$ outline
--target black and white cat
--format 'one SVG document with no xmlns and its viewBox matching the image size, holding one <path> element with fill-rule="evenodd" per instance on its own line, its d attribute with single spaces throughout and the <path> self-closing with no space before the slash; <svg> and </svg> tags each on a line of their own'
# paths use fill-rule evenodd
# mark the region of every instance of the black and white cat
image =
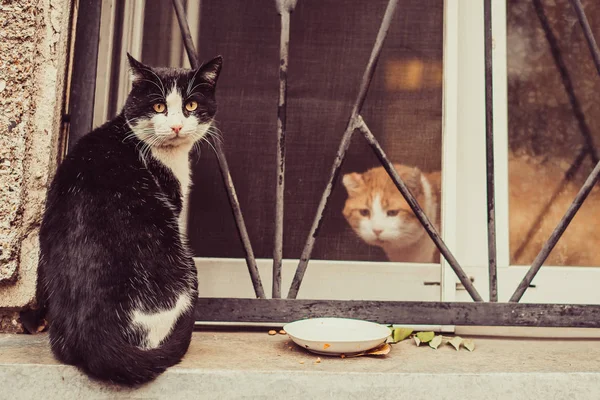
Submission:
<svg viewBox="0 0 600 400">
<path fill-rule="evenodd" d="M 186 243 L 185 219 L 190 181 L 189 153 L 195 143 L 207 136 L 216 111 L 215 88 L 223 58 L 217 57 L 196 70 L 147 67 L 128 55 L 134 83 L 122 113 L 112 120 L 83 137 L 60 165 L 48 193 L 45 213 L 40 232 L 39 295 L 48 311 L 51 347 L 56 357 L 64 363 L 76 365 L 95 378 L 132 385 L 149 381 L 169 367 L 179 362 L 188 349 L 194 324 L 194 307 L 197 296 L 197 272 Z"/>
</svg>

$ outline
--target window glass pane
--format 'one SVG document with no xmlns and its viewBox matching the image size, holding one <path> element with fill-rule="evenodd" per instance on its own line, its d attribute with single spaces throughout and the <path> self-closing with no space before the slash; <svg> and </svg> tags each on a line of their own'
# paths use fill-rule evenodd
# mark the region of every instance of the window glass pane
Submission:
<svg viewBox="0 0 600 400">
<path fill-rule="evenodd" d="M 291 18 L 290 56 L 288 88 L 287 151 L 284 237 L 284 258 L 298 258 L 306 240 L 340 140 L 346 126 L 359 85 L 387 4 L 387 0 L 353 0 L 345 1 L 323 0 L 318 2 L 300 1 Z M 218 54 L 224 55 L 224 65 L 217 91 L 219 106 L 217 125 L 222 131 L 226 153 L 256 256 L 263 258 L 272 258 L 275 207 L 276 137 L 280 22 L 273 0 L 201 1 L 199 31 L 197 42 L 201 59 L 206 60 Z M 418 167 L 427 174 L 441 169 L 443 0 L 400 0 L 362 115 L 394 162 Z M 203 257 L 243 257 L 243 250 L 239 240 L 214 153 L 210 147 L 203 146 L 200 157 L 194 157 L 190 216 L 188 233 L 195 255 Z M 331 199 L 313 254 L 314 259 L 349 260 L 387 260 L 381 248 L 366 243 L 355 234 L 342 213 L 348 193 L 339 180 Z M 155 1 L 147 1 L 142 60 L 152 64 L 161 64 L 161 60 L 169 60 L 171 49 L 163 45 L 171 31 L 162 26 L 169 18 Z M 341 173 L 362 172 L 380 164 L 360 134 L 356 132 Z M 439 201 L 429 205 L 439 214 Z M 439 196 L 433 184 L 431 196 Z"/>
<path fill-rule="evenodd" d="M 597 111 L 600 82 L 575 14 L 568 0 L 547 1 L 509 0 L 507 13 L 508 51 L 508 105 L 510 157 L 509 162 L 510 251 L 512 264 L 530 264 L 565 212 L 593 166 L 590 156 L 578 161 L 582 151 L 595 150 L 594 143 L 600 143 L 600 115 Z M 600 194 L 596 188 L 584 204 L 547 261 L 548 265 L 598 266 L 600 261 L 596 247 L 600 236 L 600 226 L 595 222 L 600 211 Z M 588 0 L 583 2 L 593 32 L 600 32 L 600 4 Z"/>
</svg>

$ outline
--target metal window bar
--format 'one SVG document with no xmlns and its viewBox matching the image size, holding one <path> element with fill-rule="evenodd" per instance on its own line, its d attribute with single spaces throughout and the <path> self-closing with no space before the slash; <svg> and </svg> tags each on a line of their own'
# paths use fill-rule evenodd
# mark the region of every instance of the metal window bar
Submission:
<svg viewBox="0 0 600 400">
<path fill-rule="evenodd" d="M 387 324 L 400 322 L 408 324 L 431 325 L 480 326 L 523 326 L 600 328 L 600 306 L 592 305 L 535 304 L 472 302 L 422 302 L 376 301 L 281 299 L 238 299 L 200 298 L 197 303 L 196 320 L 211 322 L 263 322 L 280 323 L 308 318 L 327 317 L 349 317 Z"/>
<path fill-rule="evenodd" d="M 484 36 L 485 68 L 485 106 L 486 116 L 485 120 L 486 128 L 486 163 L 487 185 L 487 213 L 488 235 L 488 261 L 489 283 L 489 297 L 491 302 L 498 302 L 497 277 L 496 231 L 495 220 L 495 193 L 494 160 L 493 121 L 493 83 L 492 32 L 491 0 L 484 0 Z"/>
<path fill-rule="evenodd" d="M 388 5 L 347 126 L 334 161 L 330 178 L 322 197 L 287 299 L 258 300 L 238 299 L 199 299 L 196 311 L 199 318 L 205 321 L 223 321 L 222 301 L 226 300 L 229 311 L 225 320 L 246 322 L 285 321 L 309 317 L 347 315 L 381 322 L 399 320 L 422 324 L 471 325 L 556 326 L 585 327 L 600 327 L 600 305 L 520 304 L 515 304 L 521 297 L 600 176 L 600 161 L 595 167 L 564 216 L 534 261 L 530 269 L 508 303 L 497 303 L 491 290 L 491 303 L 481 303 L 481 298 L 387 158 L 383 150 L 360 116 L 360 111 L 365 99 L 384 40 L 397 4 L 397 0 L 389 0 Z M 449 263 L 476 303 L 361 301 L 333 301 L 295 300 L 311 254 L 333 186 L 339 173 L 350 140 L 355 129 L 360 130 L 440 251 Z M 488 243 L 495 238 L 493 208 L 493 149 L 490 145 L 493 138 L 492 69 L 491 0 L 485 0 L 484 9 L 486 84 L 486 123 L 488 198 Z M 576 12 L 597 68 L 600 74 L 600 53 L 579 0 L 570 0 Z M 173 0 L 192 67 L 197 67 L 198 63 L 180 0 Z M 490 290 L 496 286 L 495 251 L 490 243 Z M 592 144 L 588 141 L 589 153 L 593 158 L 597 158 Z M 282 124 L 277 136 L 281 143 L 285 128 Z M 233 189 L 226 164 L 224 174 L 228 176 L 229 188 Z M 241 236 L 245 228 L 240 214 L 241 223 L 238 227 Z M 239 213 L 239 203 L 232 201 L 232 209 L 237 204 Z M 280 91 L 285 97 L 285 84 Z M 249 263 L 250 276 L 255 277 Z M 284 162 L 283 151 L 278 159 Z M 282 40 L 285 28 L 282 22 Z"/>
<path fill-rule="evenodd" d="M 256 297 L 265 299 L 265 295 L 253 250 L 245 224 L 240 205 L 231 176 L 226 158 L 221 143 L 217 139 L 214 143 L 222 177 L 235 220 L 237 229 L 246 255 L 246 262 Z M 200 67 L 200 65 L 191 34 L 185 13 L 185 9 L 182 0 L 173 0 L 173 2 L 184 43 L 191 67 L 195 69 Z"/>
<path fill-rule="evenodd" d="M 272 298 L 281 298 L 281 274 L 283 255 L 283 234 L 284 212 L 285 164 L 285 146 L 287 99 L 287 76 L 289 49 L 290 23 L 290 15 L 295 7 L 297 0 L 276 0 L 276 6 L 281 18 L 280 47 L 279 96 L 277 114 L 278 114 L 277 129 L 277 166 L 275 230 L 273 257 Z"/>
</svg>

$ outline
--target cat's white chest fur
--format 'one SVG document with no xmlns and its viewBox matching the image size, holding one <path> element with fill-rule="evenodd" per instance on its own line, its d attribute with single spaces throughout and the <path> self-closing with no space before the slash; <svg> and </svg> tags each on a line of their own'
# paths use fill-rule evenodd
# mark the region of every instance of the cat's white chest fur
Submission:
<svg viewBox="0 0 600 400">
<path fill-rule="evenodd" d="M 192 146 L 177 146 L 179 147 L 159 148 L 152 148 L 152 155 L 170 169 L 179 183 L 181 188 L 182 204 L 182 209 L 179 218 L 179 226 L 182 237 L 185 237 L 187 229 L 188 201 L 189 195 L 189 190 L 191 182 L 191 172 L 189 164 L 189 151 Z"/>
</svg>

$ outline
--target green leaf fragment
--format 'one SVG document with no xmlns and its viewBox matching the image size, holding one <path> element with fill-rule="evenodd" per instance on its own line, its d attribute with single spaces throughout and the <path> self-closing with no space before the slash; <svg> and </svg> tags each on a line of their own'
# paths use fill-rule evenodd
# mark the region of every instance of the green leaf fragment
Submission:
<svg viewBox="0 0 600 400">
<path fill-rule="evenodd" d="M 452 345 L 456 350 L 457 351 L 459 351 L 460 347 L 463 342 L 463 339 L 457 335 L 450 340 L 449 339 L 448 344 Z"/>
<path fill-rule="evenodd" d="M 409 328 L 395 328 L 392 336 L 395 343 L 402 341 L 408 337 L 413 333 L 413 330 Z"/>
<path fill-rule="evenodd" d="M 441 336 L 437 335 L 439 336 L 434 336 L 434 338 L 433 339 L 429 341 L 429 346 L 432 348 L 437 350 L 437 349 L 442 342 L 442 336 Z"/>
<path fill-rule="evenodd" d="M 435 336 L 434 332 L 418 332 L 416 335 L 421 342 L 426 343 L 430 342 Z"/>
<path fill-rule="evenodd" d="M 469 339 L 466 339 L 462 341 L 463 345 L 467 350 L 471 352 L 474 351 L 475 347 L 475 344 L 473 340 Z"/>
</svg>

